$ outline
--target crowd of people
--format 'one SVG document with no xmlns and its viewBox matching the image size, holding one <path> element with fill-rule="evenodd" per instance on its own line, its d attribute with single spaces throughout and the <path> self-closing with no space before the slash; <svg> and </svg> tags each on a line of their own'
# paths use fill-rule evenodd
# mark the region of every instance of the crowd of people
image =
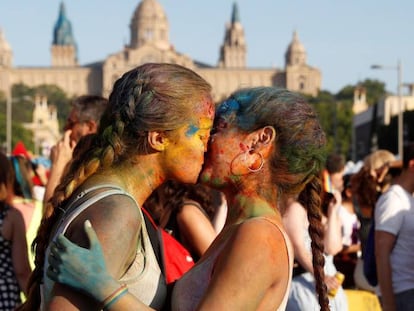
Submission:
<svg viewBox="0 0 414 311">
<path fill-rule="evenodd" d="M 414 303 L 414 266 L 410 235 L 414 230 L 414 144 L 407 144 L 401 160 L 385 149 L 371 152 L 356 171 L 347 170 L 345 155 L 326 153 L 324 132 L 313 109 L 300 94 L 275 87 L 244 88 L 236 91 L 220 103 L 213 103 L 211 86 L 195 72 L 179 65 L 148 63 L 126 72 L 115 83 L 108 99 L 93 95 L 85 95 L 74 99 L 61 140 L 52 148 L 49 167 L 45 167 L 19 144 L 10 156 L 0 155 L 0 310 L 243 310 L 352 310 L 346 294 L 347 290 L 366 291 L 376 296 L 383 310 L 408 310 Z M 186 250 L 192 263 L 172 282 L 166 278 L 166 244 L 161 235 L 154 235 L 153 226 L 168 233 Z M 375 259 L 379 283 L 373 284 L 364 271 L 364 259 L 368 260 L 369 231 L 375 231 Z"/>
</svg>

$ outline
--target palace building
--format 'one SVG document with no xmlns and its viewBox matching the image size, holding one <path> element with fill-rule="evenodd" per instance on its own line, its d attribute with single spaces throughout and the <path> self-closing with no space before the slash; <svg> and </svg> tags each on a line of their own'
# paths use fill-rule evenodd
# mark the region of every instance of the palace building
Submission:
<svg viewBox="0 0 414 311">
<path fill-rule="evenodd" d="M 306 50 L 300 41 L 296 32 L 288 46 L 285 55 L 285 65 L 284 69 L 272 68 L 248 68 L 246 64 L 248 43 L 245 38 L 243 25 L 239 17 L 238 5 L 234 2 L 229 21 L 226 26 L 223 43 L 219 49 L 219 60 L 217 64 L 211 65 L 199 62 L 176 50 L 169 39 L 169 25 L 167 15 L 163 8 L 157 0 L 141 0 L 132 15 L 130 26 L 130 42 L 118 51 L 110 55 L 105 59 L 88 64 L 79 65 L 77 51 L 83 47 L 77 45 L 72 30 L 71 23 L 67 16 L 64 2 L 60 4 L 57 21 L 54 27 L 51 51 L 51 67 L 14 67 L 12 47 L 7 42 L 6 35 L 0 29 L 0 90 L 9 95 L 12 85 L 19 83 L 32 87 L 43 84 L 53 84 L 58 86 L 70 96 L 77 96 L 85 94 L 96 94 L 108 96 L 112 88 L 113 83 L 125 72 L 141 64 L 148 62 L 161 62 L 176 63 L 192 69 L 202 76 L 212 85 L 215 100 L 219 101 L 238 88 L 245 86 L 278 86 L 310 95 L 316 96 L 321 86 L 321 74 L 318 69 L 307 64 Z"/>
</svg>

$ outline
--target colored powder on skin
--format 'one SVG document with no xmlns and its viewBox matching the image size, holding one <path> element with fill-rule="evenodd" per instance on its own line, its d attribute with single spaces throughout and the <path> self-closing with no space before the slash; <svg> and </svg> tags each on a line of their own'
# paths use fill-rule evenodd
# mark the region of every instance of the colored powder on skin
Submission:
<svg viewBox="0 0 414 311">
<path fill-rule="evenodd" d="M 199 119 L 199 126 L 197 126 L 193 124 L 189 125 L 189 126 L 186 132 L 186 136 L 189 137 L 193 136 L 194 135 L 200 130 L 210 130 L 212 126 L 212 121 L 210 118 L 206 118 L 204 117 Z"/>
<path fill-rule="evenodd" d="M 190 137 L 196 134 L 199 129 L 199 128 L 194 125 L 190 125 L 187 130 L 186 132 L 186 136 L 189 137 Z"/>
<path fill-rule="evenodd" d="M 245 144 L 241 143 L 239 145 L 241 151 L 244 152 L 248 151 L 249 149 Z"/>
</svg>

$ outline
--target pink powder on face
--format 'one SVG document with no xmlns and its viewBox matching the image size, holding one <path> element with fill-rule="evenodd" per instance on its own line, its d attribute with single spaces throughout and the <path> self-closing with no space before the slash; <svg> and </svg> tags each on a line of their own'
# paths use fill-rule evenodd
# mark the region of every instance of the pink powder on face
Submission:
<svg viewBox="0 0 414 311">
<path fill-rule="evenodd" d="M 215 110 L 215 108 L 211 98 L 209 97 L 207 97 L 202 100 L 199 107 L 199 111 L 203 114 L 207 116 L 209 118 L 214 118 Z"/>
<path fill-rule="evenodd" d="M 244 143 L 240 143 L 239 146 L 241 151 L 244 152 L 249 150 L 248 145 L 247 147 Z"/>
</svg>

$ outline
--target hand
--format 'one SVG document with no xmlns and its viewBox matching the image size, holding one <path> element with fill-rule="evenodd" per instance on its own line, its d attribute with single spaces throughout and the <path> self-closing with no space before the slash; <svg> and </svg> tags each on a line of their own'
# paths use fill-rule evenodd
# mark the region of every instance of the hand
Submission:
<svg viewBox="0 0 414 311">
<path fill-rule="evenodd" d="M 66 130 L 63 137 L 55 146 L 52 147 L 50 157 L 51 160 L 53 165 L 57 164 L 61 167 L 65 167 L 68 162 L 72 159 L 73 151 L 76 145 L 76 143 L 70 139 L 70 136 L 72 132 L 72 130 Z"/>
<path fill-rule="evenodd" d="M 104 300 L 111 293 L 120 286 L 108 272 L 105 265 L 104 256 L 100 242 L 89 220 L 86 220 L 84 225 L 85 231 L 88 237 L 90 245 L 89 249 L 83 248 L 71 242 L 62 234 L 57 237 L 56 241 L 52 242 L 50 249 L 50 253 L 48 258 L 49 264 L 47 271 L 47 276 L 56 282 L 64 284 L 85 292 L 100 302 Z"/>
<path fill-rule="evenodd" d="M 336 276 L 331 276 L 325 275 L 325 281 L 328 291 L 328 292 L 334 289 L 336 289 L 337 290 L 341 285 L 335 277 Z"/>
</svg>

